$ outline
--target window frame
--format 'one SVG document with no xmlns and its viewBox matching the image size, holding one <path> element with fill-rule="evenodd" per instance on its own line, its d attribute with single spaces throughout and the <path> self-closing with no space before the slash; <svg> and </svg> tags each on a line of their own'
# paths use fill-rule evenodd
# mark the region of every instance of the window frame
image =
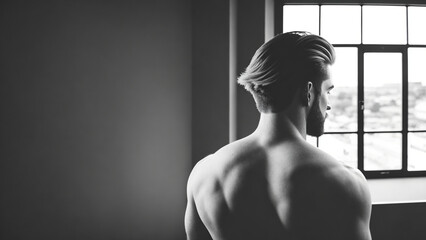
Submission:
<svg viewBox="0 0 426 240">
<path fill-rule="evenodd" d="M 418 1 L 365 1 L 361 2 L 351 1 L 299 1 L 295 0 L 291 1 L 275 0 L 274 23 L 274 31 L 275 35 L 283 32 L 283 5 L 318 5 L 319 17 L 319 32 L 321 35 L 321 6 L 326 5 L 352 5 L 361 6 L 361 44 L 332 44 L 336 47 L 348 47 L 357 48 L 358 54 L 358 69 L 357 118 L 358 127 L 357 131 L 339 131 L 327 132 L 324 134 L 357 134 L 357 158 L 358 168 L 368 179 L 412 177 L 422 177 L 426 176 L 426 170 L 416 171 L 408 171 L 408 133 L 426 133 L 426 130 L 408 130 L 408 96 L 409 92 L 408 71 L 408 49 L 417 47 L 426 48 L 426 44 L 409 44 L 408 33 L 408 7 L 413 6 L 419 6 L 426 7 L 426 4 L 422 4 Z M 393 131 L 364 131 L 364 113 L 363 109 L 364 99 L 364 54 L 373 52 L 394 52 L 402 54 L 402 129 Z M 363 11 L 363 6 L 370 6 L 405 6 L 406 10 L 406 35 L 407 39 L 406 44 L 364 44 L 362 35 L 363 23 L 362 17 Z M 402 166 L 402 170 L 381 170 L 373 171 L 364 169 L 364 135 L 371 133 L 398 133 L 402 134 L 402 157 L 401 155 Z M 319 138 L 316 138 L 316 145 L 319 146 Z"/>
</svg>

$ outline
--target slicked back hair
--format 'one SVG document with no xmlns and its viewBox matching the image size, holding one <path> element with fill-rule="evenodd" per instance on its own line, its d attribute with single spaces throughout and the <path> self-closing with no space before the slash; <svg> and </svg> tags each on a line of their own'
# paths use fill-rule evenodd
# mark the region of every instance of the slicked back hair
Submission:
<svg viewBox="0 0 426 240">
<path fill-rule="evenodd" d="M 257 50 L 248 66 L 238 79 L 238 83 L 244 86 L 253 96 L 255 100 L 257 108 L 260 112 L 278 112 L 284 110 L 293 100 L 298 89 L 303 86 L 309 81 L 313 82 L 314 88 L 317 92 L 322 83 L 320 79 L 326 71 L 326 66 L 334 63 L 335 57 L 334 48 L 328 41 L 321 37 L 307 32 L 296 31 L 280 34 L 264 44 Z"/>
</svg>

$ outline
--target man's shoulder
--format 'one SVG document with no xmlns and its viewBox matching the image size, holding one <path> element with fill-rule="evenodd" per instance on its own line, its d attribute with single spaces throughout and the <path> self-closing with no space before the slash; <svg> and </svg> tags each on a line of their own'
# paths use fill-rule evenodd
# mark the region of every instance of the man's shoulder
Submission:
<svg viewBox="0 0 426 240">
<path fill-rule="evenodd" d="M 315 194 L 314 189 L 321 189 L 331 195 L 338 194 L 352 195 L 357 194 L 365 195 L 367 182 L 362 173 L 358 170 L 342 162 L 325 152 L 308 144 L 302 144 L 296 158 L 294 166 L 288 179 L 292 185 L 297 186 L 301 185 L 301 187 L 297 189 L 301 191 L 313 191 L 309 194 Z M 358 190 L 354 192 L 353 189 Z M 320 196 L 324 196 L 322 193 Z"/>
<path fill-rule="evenodd" d="M 218 171 L 227 160 L 231 159 L 233 155 L 232 152 L 233 147 L 229 144 L 228 144 L 219 149 L 215 152 L 208 155 L 197 162 L 194 166 L 192 170 L 190 175 L 190 179 L 193 178 L 197 178 L 200 174 L 204 178 L 213 174 Z"/>
<path fill-rule="evenodd" d="M 223 166 L 228 160 L 232 158 L 232 148 L 233 150 L 232 143 L 224 146 L 215 152 L 206 156 L 197 162 L 194 166 L 190 174 L 188 181 L 188 185 L 193 185 L 203 180 L 208 180 L 218 173 Z"/>
<path fill-rule="evenodd" d="M 349 197 L 353 199 L 357 199 L 361 197 L 366 195 L 367 191 L 367 182 L 363 174 L 357 169 L 355 169 L 340 162 L 335 166 L 325 170 L 322 174 L 323 182 L 329 186 L 331 190 L 335 189 L 336 191 Z"/>
<path fill-rule="evenodd" d="M 318 162 L 312 162 L 300 166 L 293 171 L 290 181 L 295 190 L 299 194 L 295 194 L 294 197 L 299 198 L 299 196 L 310 196 L 311 201 L 316 201 L 328 205 L 341 204 L 345 203 L 350 205 L 355 204 L 370 204 L 370 196 L 366 180 L 362 173 L 357 169 L 355 169 L 325 154 L 317 157 L 321 159 L 313 159 Z"/>
<path fill-rule="evenodd" d="M 317 148 L 310 145 L 311 144 L 306 144 L 303 148 L 300 158 L 304 158 L 307 162 L 306 166 L 306 170 L 310 170 L 316 172 L 315 176 L 322 178 L 327 178 L 333 182 L 339 182 L 347 180 L 353 180 L 356 182 L 365 182 L 365 178 L 359 170 L 352 167 L 337 159 L 331 155 Z"/>
<path fill-rule="evenodd" d="M 261 149 L 257 147 L 255 143 L 249 139 L 242 139 L 224 146 L 215 152 L 198 161 L 192 170 L 188 180 L 188 187 L 195 189 L 206 185 L 220 182 L 222 184 L 231 175 L 237 174 L 241 176 L 241 174 L 249 169 L 256 167 L 262 158 Z"/>
<path fill-rule="evenodd" d="M 308 238 L 318 235 L 318 239 L 369 239 L 366 237 L 358 237 L 368 235 L 368 226 L 371 209 L 371 200 L 367 184 L 365 178 L 358 170 L 345 165 L 332 158 L 323 155 L 318 161 L 324 160 L 327 163 L 316 163 L 312 161 L 297 167 L 292 173 L 288 181 L 287 191 L 288 195 L 287 202 L 286 223 L 302 235 L 307 234 Z M 310 228 L 312 233 L 305 233 L 306 228 Z"/>
<path fill-rule="evenodd" d="M 201 180 L 209 178 L 207 177 L 212 174 L 212 169 L 208 165 L 212 163 L 209 163 L 215 159 L 214 154 L 210 154 L 197 162 L 192 169 L 188 179 L 188 183 L 187 185 L 188 189 L 192 189 L 196 187 L 200 182 Z"/>
<path fill-rule="evenodd" d="M 242 159 L 246 160 L 247 159 L 253 156 L 258 156 L 259 148 L 254 140 L 249 138 L 245 138 L 230 143 L 222 147 L 215 152 L 207 156 L 199 161 L 194 167 L 194 171 L 202 171 L 207 168 L 210 172 L 214 169 L 220 170 L 230 164 L 237 162 Z"/>
</svg>

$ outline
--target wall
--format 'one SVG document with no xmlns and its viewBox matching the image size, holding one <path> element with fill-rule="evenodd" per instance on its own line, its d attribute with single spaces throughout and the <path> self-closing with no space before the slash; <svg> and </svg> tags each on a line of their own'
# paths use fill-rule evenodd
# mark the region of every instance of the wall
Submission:
<svg viewBox="0 0 426 240">
<path fill-rule="evenodd" d="M 1 116 L 0 121 L 0 184 L 1 188 L 0 207 L 0 239 L 184 239 L 183 218 L 186 200 L 185 191 L 186 179 L 191 167 L 191 4 L 189 0 L 143 1 L 18 1 L 0 2 L 0 50 L 1 54 L 0 79 Z"/>
<path fill-rule="evenodd" d="M 376 179 L 372 179 L 368 180 L 368 183 L 370 190 L 373 203 L 405 202 L 420 201 L 426 201 L 426 177 L 419 177 L 415 178 L 406 178 Z"/>
<path fill-rule="evenodd" d="M 239 76 L 248 65 L 252 57 L 259 46 L 264 43 L 265 35 L 265 5 L 264 0 L 257 0 L 247 1 L 237 0 L 237 58 L 236 71 Z M 237 111 L 236 118 L 237 124 L 236 134 L 238 138 L 242 138 L 252 133 L 257 126 L 260 116 L 257 110 L 252 97 L 250 93 L 245 90 L 243 86 L 238 86 L 236 91 Z"/>
<path fill-rule="evenodd" d="M 193 45 L 192 54 L 193 60 L 192 69 L 193 77 L 192 94 L 193 98 L 192 105 L 193 112 L 192 119 L 192 137 L 193 141 L 192 158 L 194 164 L 207 155 L 214 152 L 222 146 L 228 143 L 229 101 L 229 83 L 228 79 L 229 67 L 229 0 L 202 1 L 196 0 L 192 4 L 193 27 Z"/>
<path fill-rule="evenodd" d="M 372 239 L 377 240 L 399 240 L 403 239 L 412 240 L 422 240 L 426 239 L 426 228 L 424 227 L 426 220 L 426 201 L 406 204 L 395 203 L 397 204 L 376 204 L 372 206 L 371 229 Z"/>
</svg>

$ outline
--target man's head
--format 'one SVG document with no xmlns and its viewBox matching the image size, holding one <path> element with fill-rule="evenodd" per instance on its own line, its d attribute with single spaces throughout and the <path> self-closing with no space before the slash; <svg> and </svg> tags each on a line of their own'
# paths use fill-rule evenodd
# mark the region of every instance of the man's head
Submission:
<svg viewBox="0 0 426 240">
<path fill-rule="evenodd" d="M 330 78 L 329 66 L 334 63 L 335 58 L 334 49 L 332 45 L 322 37 L 305 32 L 289 32 L 278 35 L 261 46 L 256 52 L 249 65 L 239 78 L 238 83 L 244 86 L 254 97 L 258 110 L 263 113 L 274 113 L 283 111 L 297 98 L 304 102 L 301 96 L 306 96 L 308 91 L 313 91 L 313 99 L 314 106 L 312 107 L 307 120 L 307 130 L 309 135 L 321 135 L 323 131 L 323 124 L 325 117 L 325 110 L 322 110 L 321 106 L 328 103 L 328 99 L 322 99 L 321 96 L 324 91 L 323 86 L 323 81 Z M 329 91 L 326 87 L 325 92 Z"/>
</svg>

